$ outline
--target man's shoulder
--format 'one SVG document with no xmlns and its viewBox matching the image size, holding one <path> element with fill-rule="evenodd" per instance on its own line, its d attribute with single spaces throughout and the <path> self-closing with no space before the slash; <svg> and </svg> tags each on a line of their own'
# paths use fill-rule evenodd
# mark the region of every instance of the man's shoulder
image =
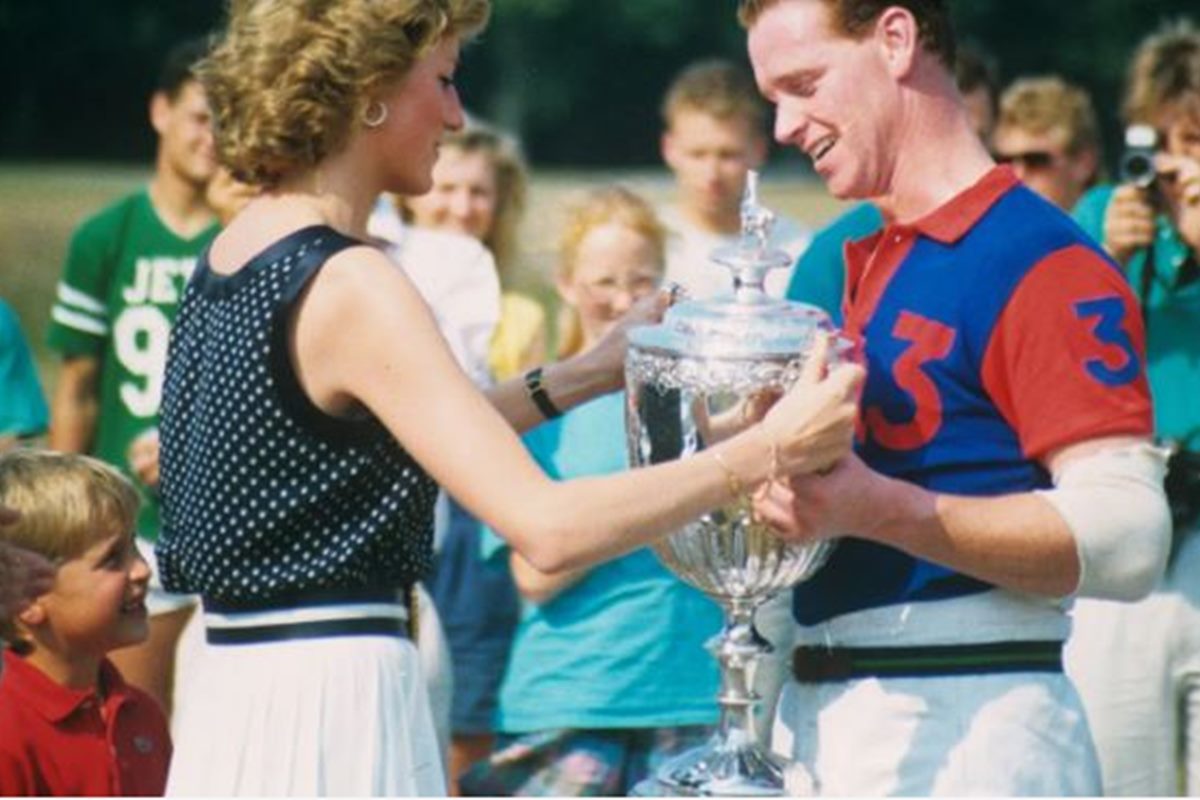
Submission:
<svg viewBox="0 0 1200 800">
<path fill-rule="evenodd" d="M 1093 251 L 1104 260 L 1103 253 L 1092 237 L 1071 215 L 1024 186 L 1018 186 L 1002 197 L 973 227 L 980 235 L 971 244 L 978 247 L 1016 255 L 1018 262 L 1051 254 L 1069 247 L 1080 246 Z"/>
<path fill-rule="evenodd" d="M 109 237 L 117 235 L 125 228 L 131 218 L 148 209 L 146 189 L 141 189 L 121 197 L 88 216 L 76 228 L 76 237 Z"/>
</svg>

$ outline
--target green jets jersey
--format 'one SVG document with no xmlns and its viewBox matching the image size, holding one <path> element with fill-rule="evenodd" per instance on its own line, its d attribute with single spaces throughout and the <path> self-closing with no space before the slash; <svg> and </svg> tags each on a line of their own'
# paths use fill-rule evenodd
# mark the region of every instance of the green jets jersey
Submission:
<svg viewBox="0 0 1200 800">
<path fill-rule="evenodd" d="M 192 239 L 182 239 L 165 226 L 154 209 L 147 191 L 143 190 L 120 200 L 84 222 L 73 236 L 51 316 L 48 344 L 65 357 L 86 356 L 99 359 L 98 416 L 92 454 L 129 473 L 128 449 L 136 437 L 157 427 L 169 335 L 184 289 L 200 253 L 218 232 L 215 224 Z M 154 541 L 158 531 L 158 504 L 155 494 L 144 490 L 145 502 L 138 524 L 139 535 Z"/>
</svg>

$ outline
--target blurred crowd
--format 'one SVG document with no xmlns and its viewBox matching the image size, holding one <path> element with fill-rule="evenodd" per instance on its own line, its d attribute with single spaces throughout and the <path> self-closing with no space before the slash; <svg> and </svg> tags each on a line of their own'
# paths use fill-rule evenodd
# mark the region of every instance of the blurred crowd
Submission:
<svg viewBox="0 0 1200 800">
<path fill-rule="evenodd" d="M 0 293 L 0 630 L 8 644 L 0 684 L 0 793 L 160 794 L 166 789 L 172 743 L 203 725 L 255 726 L 252 712 L 219 724 L 207 710 L 222 662 L 198 596 L 163 576 L 192 569 L 192 551 L 154 553 L 162 528 L 163 478 L 193 474 L 191 461 L 164 459 L 163 397 L 189 380 L 166 372 L 173 331 L 199 261 L 274 180 L 219 160 L 212 128 L 236 121 L 214 116 L 198 67 L 210 44 L 187 41 L 169 52 L 148 108 L 159 146 L 150 183 L 83 221 L 70 241 L 46 331 L 23 331 Z M 1171 452 L 1166 483 L 1174 525 L 1168 565 L 1150 595 L 1131 601 L 1079 597 L 1073 605 L 1064 669 L 1082 697 L 1106 795 L 1200 795 L 1200 539 L 1200 289 L 1200 28 L 1179 20 L 1149 36 L 1130 57 L 1124 98 L 1095 98 L 1060 74 L 1023 75 L 1000 87 L 997 67 L 980 48 L 960 47 L 953 76 L 972 127 L 996 164 L 1073 221 L 1124 275 L 1142 318 L 1155 439 Z M 709 255 L 738 239 L 748 171 L 769 169 L 772 115 L 750 69 L 716 58 L 684 66 L 663 93 L 661 155 L 673 178 L 672 201 L 660 207 L 617 183 L 578 193 L 561 211 L 553 271 L 554 305 L 519 289 L 514 279 L 529 251 L 519 234 L 530 190 L 530 169 L 516 137 L 474 116 L 439 138 L 429 191 L 405 194 L 398 179 L 377 196 L 365 226 L 372 242 L 419 293 L 461 372 L 484 393 L 516 382 L 547 419 L 520 435 L 531 458 L 555 482 L 628 471 L 621 392 L 601 393 L 559 413 L 550 365 L 599 357 L 624 319 L 668 284 L 699 301 L 727 293 L 731 277 Z M 475 503 L 445 487 L 434 502 L 433 557 L 406 599 L 437 740 L 434 751 L 449 794 L 625 795 L 667 759 L 710 738 L 718 722 L 719 675 L 703 644 L 723 626 L 720 606 L 663 567 L 648 548 L 546 571 L 501 530 L 510 520 L 482 522 Z M 770 294 L 819 306 L 839 325 L 848 324 L 846 249 L 887 226 L 889 210 L 865 197 L 827 225 L 780 216 L 770 242 L 794 260 L 767 282 Z M 7 741 L 16 726 L 32 731 L 22 692 L 61 712 L 41 720 L 28 748 L 60 746 L 53 724 L 90 701 L 123 724 L 109 735 L 117 756 L 87 745 L 58 774 L 90 773 L 81 783 L 47 784 Z M 762 606 L 757 624 L 774 649 L 755 675 L 757 731 L 769 739 L 782 689 L 793 674 L 793 599 L 785 593 Z M 1103 153 L 1096 108 L 1119 105 L 1126 132 L 1122 152 Z M 43 338 L 61 361 L 55 383 L 44 393 L 25 335 Z M 362 112 L 365 130 L 405 124 L 382 102 Z M 476 429 L 465 422 L 441 443 L 469 459 Z M 225 359 L 216 339 L 197 345 L 196 364 Z M 192 498 L 176 487 L 166 502 L 190 513 Z M 248 453 L 231 457 L 226 481 L 238 483 L 237 463 L 253 463 Z M 1096 328 L 1117 349 L 1123 331 Z M 297 711 L 294 732 L 318 724 Z M 305 415 L 327 410 L 301 397 Z M 92 457 L 55 461 L 46 451 Z M 231 519 L 196 502 L 199 515 Z M 380 374 L 404 366 L 380 361 Z M 330 427 L 328 437 L 359 435 Z M 69 735 L 86 738 L 89 721 Z"/>
</svg>

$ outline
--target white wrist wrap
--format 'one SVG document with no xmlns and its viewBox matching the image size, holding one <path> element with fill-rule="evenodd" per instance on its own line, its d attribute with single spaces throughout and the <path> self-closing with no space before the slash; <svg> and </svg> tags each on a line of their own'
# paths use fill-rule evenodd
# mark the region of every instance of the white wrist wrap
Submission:
<svg viewBox="0 0 1200 800">
<path fill-rule="evenodd" d="M 1163 573 L 1170 547 L 1171 521 L 1163 487 L 1167 452 L 1148 443 L 1138 443 L 1103 450 L 1072 459 L 1054 476 L 1055 489 L 1037 492 L 1059 512 L 1074 535 L 1080 561 L 1080 582 L 1075 592 L 1076 596 L 1128 601 L 1139 600 L 1152 590 Z"/>
</svg>

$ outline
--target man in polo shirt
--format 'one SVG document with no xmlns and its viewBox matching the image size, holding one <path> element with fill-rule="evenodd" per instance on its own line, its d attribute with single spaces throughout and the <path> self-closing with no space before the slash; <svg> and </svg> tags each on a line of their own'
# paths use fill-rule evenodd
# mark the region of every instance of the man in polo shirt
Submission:
<svg viewBox="0 0 1200 800">
<path fill-rule="evenodd" d="M 783 690 L 773 745 L 794 760 L 789 788 L 852 795 L 903 794 L 1092 795 L 1101 790 L 1098 765 L 1081 705 L 1060 664 L 1074 595 L 1135 598 L 1151 589 L 1165 561 L 1169 518 L 1162 492 L 1163 454 L 1150 444 L 1151 407 L 1144 369 L 1143 331 L 1135 300 L 1119 269 L 1060 211 L 1021 185 L 1010 168 L 996 166 L 971 124 L 953 78 L 954 44 L 947 4 L 938 0 L 741 0 L 758 87 L 776 107 L 775 137 L 805 152 L 837 198 L 874 198 L 884 215 L 884 230 L 848 247 L 846 332 L 862 346 L 868 368 L 857 451 L 824 473 L 775 487 L 759 511 L 794 538 L 844 536 L 824 570 L 795 590 L 797 633 L 793 681 Z"/>
</svg>

